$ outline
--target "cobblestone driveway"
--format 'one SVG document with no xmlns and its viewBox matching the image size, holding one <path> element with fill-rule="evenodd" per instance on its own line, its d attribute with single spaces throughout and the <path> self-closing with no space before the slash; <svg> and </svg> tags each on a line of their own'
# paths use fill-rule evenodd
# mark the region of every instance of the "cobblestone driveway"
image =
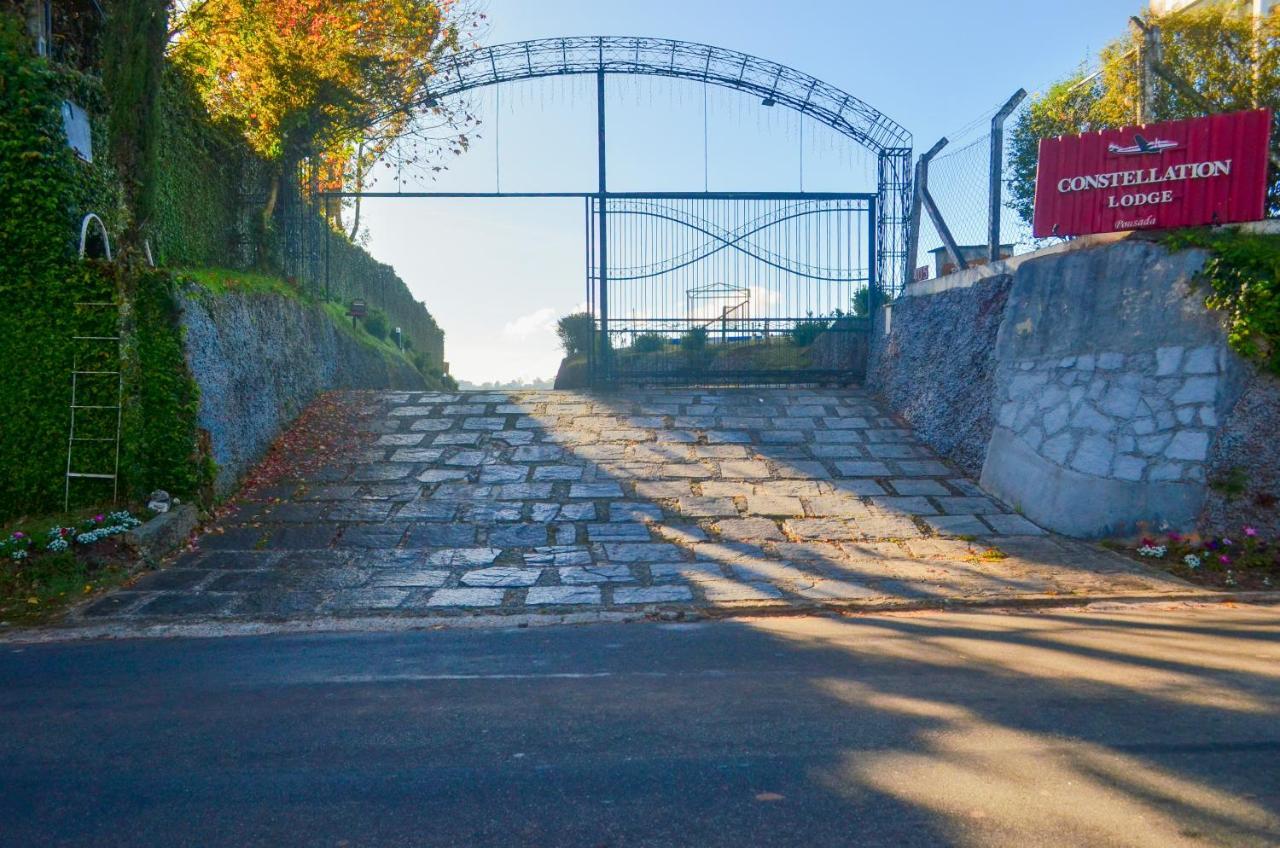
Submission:
<svg viewBox="0 0 1280 848">
<path fill-rule="evenodd" d="M 357 454 L 262 492 L 200 541 L 199 550 L 80 611 L 83 619 L 267 619 L 338 616 L 594 611 L 684 611 L 712 608 L 836 605 L 948 599 L 1187 592 L 1191 588 L 1098 548 L 1049 536 L 942 463 L 860 390 L 667 391 L 598 396 L 548 392 L 363 395 L 369 439 Z"/>
</svg>

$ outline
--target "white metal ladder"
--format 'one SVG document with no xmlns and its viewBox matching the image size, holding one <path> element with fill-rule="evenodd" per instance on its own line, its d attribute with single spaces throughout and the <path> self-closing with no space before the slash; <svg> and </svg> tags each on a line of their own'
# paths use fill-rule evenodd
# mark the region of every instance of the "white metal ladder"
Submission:
<svg viewBox="0 0 1280 848">
<path fill-rule="evenodd" d="M 112 481 L 112 499 L 117 501 L 119 493 L 119 473 L 123 402 L 123 358 L 120 313 L 120 305 L 117 300 L 82 302 L 76 304 L 76 320 L 78 324 L 83 320 L 85 310 L 114 310 L 113 335 L 73 335 L 72 384 L 64 501 L 64 509 L 70 510 L 72 481 L 77 479 L 108 480 Z M 113 443 L 111 471 L 76 468 L 75 460 L 76 447 L 86 443 L 102 444 Z M 89 436 L 77 435 L 78 414 L 88 411 L 94 414 L 114 412 L 114 434 Z M 115 404 L 81 403 L 81 393 L 84 388 L 84 381 L 115 377 Z M 92 365 L 100 362 L 106 364 L 105 368 Z M 94 353 L 102 354 L 109 351 L 105 356 L 93 357 Z M 85 365 L 87 359 L 91 364 Z"/>
</svg>

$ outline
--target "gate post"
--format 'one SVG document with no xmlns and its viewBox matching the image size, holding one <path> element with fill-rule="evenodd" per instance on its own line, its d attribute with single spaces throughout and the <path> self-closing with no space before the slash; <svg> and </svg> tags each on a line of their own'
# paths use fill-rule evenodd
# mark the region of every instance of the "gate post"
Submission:
<svg viewBox="0 0 1280 848">
<path fill-rule="evenodd" d="M 598 187 L 599 209 L 598 219 L 599 235 L 599 314 L 600 326 L 599 359 L 606 381 L 613 379 L 610 361 L 608 279 L 607 182 L 605 89 L 605 73 L 602 68 L 597 75 L 598 119 Z"/>
<path fill-rule="evenodd" d="M 873 334 L 876 321 L 878 307 L 882 301 L 880 288 L 882 284 L 879 273 L 879 257 L 878 253 L 880 249 L 877 238 L 879 228 L 877 215 L 878 211 L 877 198 L 868 198 L 868 205 L 868 285 L 868 317 Z"/>
</svg>

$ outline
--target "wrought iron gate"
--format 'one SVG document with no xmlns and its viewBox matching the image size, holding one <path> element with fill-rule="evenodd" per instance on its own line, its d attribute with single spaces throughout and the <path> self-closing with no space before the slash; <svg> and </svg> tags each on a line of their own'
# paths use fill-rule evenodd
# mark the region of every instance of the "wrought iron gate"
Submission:
<svg viewBox="0 0 1280 848">
<path fill-rule="evenodd" d="M 605 194 L 586 199 L 588 301 L 598 331 L 591 359 L 592 380 L 599 386 L 622 383 L 728 385 L 853 382 L 864 377 L 870 316 L 877 298 L 876 197 L 868 194 L 706 193 Z"/>
</svg>

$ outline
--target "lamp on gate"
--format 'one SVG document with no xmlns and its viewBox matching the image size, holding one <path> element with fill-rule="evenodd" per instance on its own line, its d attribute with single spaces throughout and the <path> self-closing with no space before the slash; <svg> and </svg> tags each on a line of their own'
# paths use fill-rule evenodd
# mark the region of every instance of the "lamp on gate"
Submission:
<svg viewBox="0 0 1280 848">
<path fill-rule="evenodd" d="M 773 96 L 768 96 L 763 99 L 761 105 L 767 107 L 773 107 L 777 105 L 777 101 L 775 100 Z"/>
</svg>

